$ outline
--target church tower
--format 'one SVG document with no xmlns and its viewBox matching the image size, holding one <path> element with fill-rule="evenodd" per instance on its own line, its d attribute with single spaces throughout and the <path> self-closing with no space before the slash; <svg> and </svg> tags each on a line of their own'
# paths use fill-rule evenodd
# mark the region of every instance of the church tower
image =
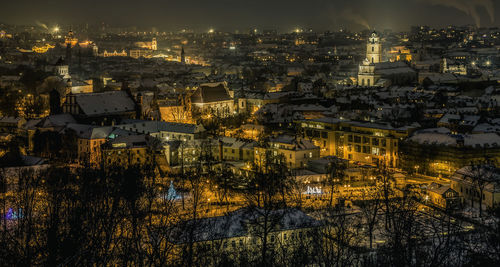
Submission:
<svg viewBox="0 0 500 267">
<path fill-rule="evenodd" d="M 154 38 L 152 40 L 151 46 L 151 50 L 156 51 L 157 49 L 157 40 L 158 39 Z"/>
<path fill-rule="evenodd" d="M 380 39 L 376 32 L 374 31 L 371 35 L 368 40 L 367 47 L 367 53 L 366 53 L 368 61 L 371 63 L 380 63 L 382 60 L 381 56 L 382 52 L 382 48 Z"/>
<path fill-rule="evenodd" d="M 443 56 L 440 62 L 440 73 L 445 73 L 449 70 L 448 69 L 447 59 L 444 57 Z"/>
<path fill-rule="evenodd" d="M 181 63 L 185 64 L 186 63 L 185 60 L 185 52 L 183 47 L 182 46 L 181 55 Z"/>
</svg>

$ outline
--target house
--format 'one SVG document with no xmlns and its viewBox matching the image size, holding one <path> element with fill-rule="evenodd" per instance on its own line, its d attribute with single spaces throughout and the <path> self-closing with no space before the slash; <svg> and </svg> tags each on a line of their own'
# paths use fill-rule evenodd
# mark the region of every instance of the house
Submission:
<svg viewBox="0 0 500 267">
<path fill-rule="evenodd" d="M 316 145 L 320 147 L 321 156 L 334 156 L 356 162 L 360 162 L 366 164 L 375 164 L 384 163 L 394 167 L 399 164 L 399 143 L 401 139 L 406 137 L 416 129 L 416 126 L 409 126 L 398 128 L 383 124 L 352 121 L 335 118 L 324 117 L 322 118 L 294 121 L 300 127 L 305 139 L 310 140 Z"/>
<path fill-rule="evenodd" d="M 197 113 L 208 118 L 212 116 L 227 117 L 233 115 L 235 109 L 233 96 L 231 96 L 231 93 L 227 87 L 227 83 L 207 83 L 205 84 L 201 84 L 195 92 L 191 96 L 191 102 L 193 113 Z"/>
<path fill-rule="evenodd" d="M 482 203 L 482 208 L 493 207 L 500 203 L 500 170 L 494 166 L 488 165 L 477 165 L 473 166 L 466 166 L 457 170 L 450 178 L 452 189 L 459 193 L 465 203 L 471 203 L 471 206 L 477 207 L 480 200 Z"/>
<path fill-rule="evenodd" d="M 427 188 L 427 194 L 425 200 L 429 201 L 434 205 L 443 209 L 453 209 L 458 208 L 461 203 L 461 200 L 458 192 L 451 188 L 450 184 L 443 185 L 435 183 L 431 183 Z"/>
<path fill-rule="evenodd" d="M 250 141 L 229 137 L 222 137 L 219 139 L 220 145 L 220 149 L 221 159 L 229 161 L 233 161 L 254 162 L 254 148 L 258 144 L 254 141 Z"/>
<path fill-rule="evenodd" d="M 413 135 L 401 142 L 400 150 L 400 154 L 404 156 L 401 163 L 401 168 L 410 171 L 415 171 L 432 175 L 451 175 L 457 170 L 467 165 L 484 161 L 487 158 L 495 163 L 500 162 L 500 136 L 495 133 L 461 134 L 452 134 L 450 130 L 446 128 L 433 128 L 429 129 L 424 129 L 414 133 Z"/>
<path fill-rule="evenodd" d="M 111 126 L 101 127 L 91 125 L 75 124 L 68 124 L 64 131 L 66 135 L 70 135 L 70 130 L 75 134 L 77 147 L 77 161 L 81 164 L 88 164 L 94 166 L 100 165 L 102 162 L 102 145 L 106 143 L 110 139 L 116 138 L 118 136 L 125 136 L 134 135 L 135 133 L 127 131 Z"/>
<path fill-rule="evenodd" d="M 282 155 L 284 158 L 286 166 L 291 169 L 301 169 L 307 166 L 308 161 L 318 159 L 320 156 L 320 148 L 314 145 L 311 141 L 303 139 L 298 139 L 291 136 L 278 136 L 270 139 L 267 144 L 269 146 L 257 146 L 253 149 L 255 153 L 254 157 L 256 165 L 262 165 L 266 159 L 266 153 L 270 152 L 272 156 L 277 156 Z"/>
<path fill-rule="evenodd" d="M 26 123 L 26 120 L 23 118 L 6 117 L 2 117 L 1 119 L 0 117 L 0 133 L 4 133 L 15 134 L 19 132 Z"/>
<path fill-rule="evenodd" d="M 123 120 L 124 124 L 115 125 L 116 127 L 122 129 L 138 133 L 139 134 L 145 134 L 150 135 L 159 139 L 163 141 L 170 141 L 177 140 L 186 141 L 198 139 L 202 138 L 206 129 L 200 124 L 195 124 L 179 123 L 159 121 L 133 120 Z"/>
<path fill-rule="evenodd" d="M 165 157 L 161 152 L 162 149 L 161 142 L 157 139 L 148 135 L 130 135 L 128 136 L 120 136 L 106 142 L 102 147 L 102 154 L 104 165 L 109 166 L 126 166 L 128 167 L 136 165 L 146 165 L 158 162 L 158 158 Z"/>
<path fill-rule="evenodd" d="M 222 216 L 203 218 L 193 221 L 187 221 L 180 223 L 174 227 L 170 242 L 177 246 L 192 242 L 198 247 L 203 246 L 214 247 L 224 251 L 234 251 L 249 246 L 255 247 L 257 244 L 261 244 L 264 218 L 268 220 L 265 229 L 267 232 L 267 241 L 269 246 L 281 245 L 292 246 L 306 240 L 310 240 L 314 237 L 320 226 L 320 222 L 297 209 L 286 209 L 267 211 L 260 209 L 243 208 Z M 194 231 L 189 231 L 192 227 L 194 227 Z M 189 235 L 190 232 L 195 235 Z"/>
<path fill-rule="evenodd" d="M 75 118 L 83 123 L 101 125 L 112 125 L 124 119 L 129 119 L 136 118 L 139 107 L 128 93 L 124 91 L 106 91 L 108 92 L 92 93 L 68 94 L 63 105 L 63 113 L 72 114 Z"/>
</svg>

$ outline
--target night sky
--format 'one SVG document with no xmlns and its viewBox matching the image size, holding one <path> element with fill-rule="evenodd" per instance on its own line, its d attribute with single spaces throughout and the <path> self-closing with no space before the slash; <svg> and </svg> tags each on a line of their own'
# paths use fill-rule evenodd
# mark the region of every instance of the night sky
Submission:
<svg viewBox="0 0 500 267">
<path fill-rule="evenodd" d="M 357 30 L 363 29 L 367 23 L 373 28 L 380 29 L 391 28 L 397 30 L 408 30 L 410 25 L 423 24 L 433 26 L 476 24 L 483 26 L 500 26 L 500 0 L 327 0 L 213 0 L 79 0 L 52 0 L 38 1 L 18 0 L 5 0 L 2 5 L 1 23 L 34 24 L 38 21 L 48 25 L 104 22 L 116 26 L 130 26 L 155 27 L 160 30 L 176 30 L 187 28 L 199 31 L 205 31 L 212 27 L 223 31 L 244 30 L 255 27 L 261 29 L 277 29 L 281 31 L 289 31 L 297 27 L 310 28 L 317 30 L 337 30 L 341 27 Z M 491 20 L 494 15 L 495 21 Z"/>
</svg>

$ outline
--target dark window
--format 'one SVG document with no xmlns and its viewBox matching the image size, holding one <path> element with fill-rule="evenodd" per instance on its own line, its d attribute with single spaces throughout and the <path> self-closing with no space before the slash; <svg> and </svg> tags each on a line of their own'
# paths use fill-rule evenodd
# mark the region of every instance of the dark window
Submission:
<svg viewBox="0 0 500 267">
<path fill-rule="evenodd" d="M 374 146 L 378 146 L 379 144 L 379 139 L 375 138 L 372 139 L 372 143 Z"/>
<path fill-rule="evenodd" d="M 354 142 L 357 143 L 361 143 L 361 137 L 359 136 L 354 136 Z"/>
<path fill-rule="evenodd" d="M 326 132 L 321 132 L 321 137 L 325 139 L 328 138 L 328 133 Z"/>
</svg>

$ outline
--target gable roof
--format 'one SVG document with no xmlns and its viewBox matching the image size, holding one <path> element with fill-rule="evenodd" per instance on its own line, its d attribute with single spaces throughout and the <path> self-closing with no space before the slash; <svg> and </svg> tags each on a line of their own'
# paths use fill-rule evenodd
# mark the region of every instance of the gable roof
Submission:
<svg viewBox="0 0 500 267">
<path fill-rule="evenodd" d="M 191 97 L 192 103 L 211 103 L 215 102 L 232 100 L 224 83 L 211 83 L 209 84 L 202 84 L 195 92 Z"/>
<path fill-rule="evenodd" d="M 84 114 L 88 116 L 109 115 L 125 112 L 130 112 L 135 110 L 135 103 L 132 99 L 126 92 L 122 91 L 109 91 L 107 92 L 96 93 L 80 94 L 76 94 L 75 99 Z"/>
</svg>

